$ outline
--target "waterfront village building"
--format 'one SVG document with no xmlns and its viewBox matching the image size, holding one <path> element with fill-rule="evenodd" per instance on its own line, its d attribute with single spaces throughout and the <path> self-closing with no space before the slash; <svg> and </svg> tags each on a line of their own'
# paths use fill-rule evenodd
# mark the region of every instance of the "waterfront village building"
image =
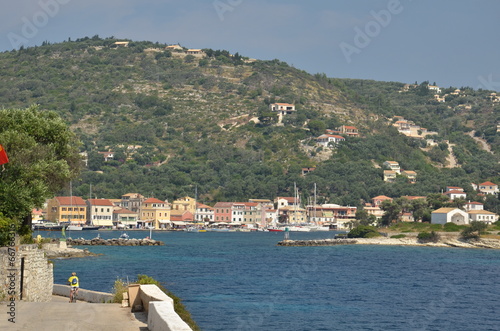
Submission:
<svg viewBox="0 0 500 331">
<path fill-rule="evenodd" d="M 443 225 L 450 222 L 454 223 L 458 225 L 465 225 L 469 224 L 469 215 L 464 211 L 460 209 L 456 208 L 441 208 L 436 210 L 431 213 L 431 224 L 441 224 Z"/>
<path fill-rule="evenodd" d="M 382 195 L 378 196 L 377 196 L 373 198 L 372 199 L 372 206 L 375 207 L 379 207 L 382 203 L 383 201 L 387 200 L 392 201 L 393 199 L 389 197 Z"/>
<path fill-rule="evenodd" d="M 113 226 L 117 228 L 125 228 L 129 229 L 136 228 L 137 226 L 138 217 L 138 213 L 122 208 L 118 209 L 113 210 Z"/>
<path fill-rule="evenodd" d="M 300 203 L 299 199 L 298 199 L 294 197 L 278 197 L 274 199 L 274 203 L 276 204 L 277 208 L 278 209 L 279 209 L 286 206 L 293 206 L 297 205 L 297 207 Z"/>
<path fill-rule="evenodd" d="M 183 197 L 183 198 L 175 200 L 172 202 L 172 206 L 171 211 L 175 210 L 188 211 L 192 213 L 193 215 L 196 211 L 196 200 L 193 198 L 187 197 Z"/>
<path fill-rule="evenodd" d="M 478 189 L 481 193 L 490 194 L 498 194 L 499 192 L 499 190 L 498 185 L 488 181 L 480 184 L 479 183 Z"/>
<path fill-rule="evenodd" d="M 284 219 L 286 220 L 285 223 L 292 224 L 298 224 L 305 223 L 307 222 L 307 218 L 306 209 L 304 209 L 298 206 L 286 206 L 278 209 L 278 220 L 282 221 Z"/>
<path fill-rule="evenodd" d="M 139 217 L 142 215 L 141 210 L 142 203 L 145 201 L 145 197 L 142 195 L 138 193 L 127 193 L 127 194 L 121 196 L 121 207 L 128 210 L 138 213 Z"/>
<path fill-rule="evenodd" d="M 214 218 L 215 222 L 227 222 L 227 223 L 231 222 L 232 215 L 231 214 L 232 202 L 217 202 L 214 206 Z"/>
<path fill-rule="evenodd" d="M 195 222 L 199 223 L 200 222 L 214 222 L 214 208 L 211 207 L 207 205 L 200 203 L 196 203 L 197 206 L 195 216 Z"/>
<path fill-rule="evenodd" d="M 102 227 L 109 228 L 113 228 L 113 216 L 114 206 L 112 202 L 107 199 L 86 199 L 87 207 L 87 218 L 90 224 Z"/>
<path fill-rule="evenodd" d="M 143 201 L 141 211 L 141 215 L 140 219 L 143 226 L 151 226 L 155 229 L 166 228 L 169 223 L 170 225 L 170 211 L 171 211 L 169 203 L 155 198 L 149 198 Z"/>
<path fill-rule="evenodd" d="M 355 220 L 355 215 L 358 207 L 346 206 L 342 206 L 335 204 L 324 204 L 322 205 L 316 205 L 318 206 L 311 205 L 307 206 L 307 211 L 308 215 L 313 215 L 315 223 L 322 225 L 328 225 L 332 229 L 345 229 L 349 228 L 349 223 Z"/>
<path fill-rule="evenodd" d="M 49 200 L 47 204 L 47 218 L 49 221 L 58 223 L 61 222 L 69 222 L 73 224 L 77 224 L 82 225 L 87 223 L 87 204 L 82 198 L 74 196 L 67 197 L 63 197 L 59 196 Z"/>
<path fill-rule="evenodd" d="M 180 209 L 182 210 L 171 210 L 170 213 L 170 222 L 166 223 L 163 227 L 163 228 L 167 228 L 171 227 L 179 229 L 180 228 L 184 228 L 194 223 L 194 215 L 190 211 Z"/>
<path fill-rule="evenodd" d="M 499 216 L 496 214 L 492 212 L 483 210 L 472 210 L 468 211 L 470 222 L 474 221 L 483 222 L 490 225 L 491 224 L 497 221 Z"/>
</svg>

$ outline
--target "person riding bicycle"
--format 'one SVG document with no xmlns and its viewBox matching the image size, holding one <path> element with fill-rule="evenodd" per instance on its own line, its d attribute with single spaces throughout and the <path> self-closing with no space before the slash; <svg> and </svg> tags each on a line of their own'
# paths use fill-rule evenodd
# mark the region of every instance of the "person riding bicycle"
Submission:
<svg viewBox="0 0 500 331">
<path fill-rule="evenodd" d="M 68 279 L 68 282 L 70 286 L 70 304 L 73 300 L 73 295 L 77 295 L 79 287 L 79 280 L 77 276 L 76 277 L 76 272 L 72 272 L 72 276 Z"/>
</svg>

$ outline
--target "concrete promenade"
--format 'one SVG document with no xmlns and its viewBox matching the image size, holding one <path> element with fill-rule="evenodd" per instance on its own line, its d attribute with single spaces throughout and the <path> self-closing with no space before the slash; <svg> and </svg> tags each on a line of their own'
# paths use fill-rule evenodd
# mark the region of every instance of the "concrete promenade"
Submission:
<svg viewBox="0 0 500 331">
<path fill-rule="evenodd" d="M 143 313 L 131 313 L 129 308 L 121 308 L 121 304 L 107 303 L 88 303 L 80 301 L 76 303 L 69 303 L 68 297 L 57 296 L 53 295 L 51 302 L 38 303 L 34 302 L 16 302 L 15 324 L 8 321 L 7 308 L 2 302 L 3 308 L 0 321 L 0 330 L 7 330 L 11 331 L 20 330 L 81 331 L 91 330 L 96 331 L 102 330 L 109 331 L 147 331 L 147 316 Z"/>
</svg>

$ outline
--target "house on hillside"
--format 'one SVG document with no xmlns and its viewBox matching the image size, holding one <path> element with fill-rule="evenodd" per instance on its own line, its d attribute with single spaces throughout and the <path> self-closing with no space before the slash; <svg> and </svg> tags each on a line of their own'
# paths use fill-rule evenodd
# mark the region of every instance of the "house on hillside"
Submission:
<svg viewBox="0 0 500 331">
<path fill-rule="evenodd" d="M 386 169 L 391 170 L 397 173 L 398 174 L 402 173 L 401 172 L 400 166 L 398 162 L 394 161 L 386 161 L 383 163 L 383 167 Z"/>
<path fill-rule="evenodd" d="M 282 103 L 272 103 L 274 104 L 270 104 L 270 110 L 273 112 L 277 112 L 278 118 L 278 123 L 282 123 L 284 116 L 289 115 L 290 115 L 296 112 L 295 106 L 294 104 Z"/>
<path fill-rule="evenodd" d="M 171 210 L 185 210 L 189 211 L 193 214 L 195 213 L 196 209 L 196 200 L 193 198 L 187 196 L 173 201 L 172 204 Z"/>
<path fill-rule="evenodd" d="M 464 206 L 464 209 L 467 211 L 480 210 L 484 210 L 484 204 L 479 202 L 472 202 L 468 201 Z"/>
<path fill-rule="evenodd" d="M 489 181 L 488 181 L 478 185 L 478 188 L 479 192 L 486 194 L 498 194 L 499 192 L 499 190 L 498 185 L 493 183 Z"/>
<path fill-rule="evenodd" d="M 359 136 L 359 131 L 356 127 L 352 126 L 343 125 L 336 129 L 342 134 L 344 134 L 350 137 L 355 137 Z"/>
<path fill-rule="evenodd" d="M 410 170 L 403 170 L 400 174 L 408 178 L 408 181 L 411 183 L 416 183 L 417 172 Z"/>
<path fill-rule="evenodd" d="M 338 144 L 340 142 L 345 141 L 345 138 L 341 136 L 337 135 L 325 134 L 323 134 L 316 138 L 317 145 L 318 144 L 325 147 L 329 147 L 333 144 L 334 145 Z"/>
<path fill-rule="evenodd" d="M 372 206 L 377 207 L 381 207 L 379 206 L 383 203 L 382 202 L 387 200 L 392 201 L 393 199 L 389 197 L 382 195 L 378 196 L 377 196 L 373 198 L 372 199 Z"/>
<path fill-rule="evenodd" d="M 104 157 L 104 161 L 107 162 L 114 159 L 114 152 L 109 151 L 107 152 L 98 152 L 98 154 L 100 154 Z"/>
<path fill-rule="evenodd" d="M 466 193 L 462 191 L 456 190 L 449 190 L 444 193 L 444 195 L 448 196 L 450 200 L 461 199 L 466 199 Z"/>
<path fill-rule="evenodd" d="M 387 182 L 393 182 L 395 181 L 397 177 L 397 173 L 395 171 L 391 170 L 384 170 L 383 173 L 384 181 Z"/>
<path fill-rule="evenodd" d="M 441 208 L 436 210 L 431 213 L 431 224 L 441 224 L 443 225 L 450 222 L 454 223 L 458 225 L 465 225 L 469 224 L 469 215 L 464 211 L 460 209 L 456 208 Z"/>
<path fill-rule="evenodd" d="M 302 168 L 301 171 L 301 175 L 304 176 L 309 173 L 314 171 L 317 168 L 313 167 L 305 167 L 307 168 Z"/>
</svg>

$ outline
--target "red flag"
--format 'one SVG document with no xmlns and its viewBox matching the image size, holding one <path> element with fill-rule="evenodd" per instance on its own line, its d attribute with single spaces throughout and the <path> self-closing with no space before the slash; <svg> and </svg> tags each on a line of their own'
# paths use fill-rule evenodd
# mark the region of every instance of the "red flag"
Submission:
<svg viewBox="0 0 500 331">
<path fill-rule="evenodd" d="M 0 146 L 0 165 L 4 164 L 9 162 L 9 160 L 6 152 L 2 146 L 1 144 Z"/>
</svg>

